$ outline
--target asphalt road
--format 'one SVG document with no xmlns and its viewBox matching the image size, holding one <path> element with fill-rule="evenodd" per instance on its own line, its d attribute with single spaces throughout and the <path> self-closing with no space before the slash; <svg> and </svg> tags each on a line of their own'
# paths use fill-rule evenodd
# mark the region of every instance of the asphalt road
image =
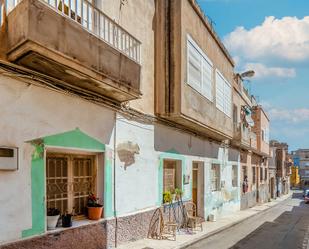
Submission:
<svg viewBox="0 0 309 249">
<path fill-rule="evenodd" d="M 215 235 L 200 241 L 188 247 L 188 249 L 309 249 L 308 241 L 309 239 L 309 204 L 304 204 L 302 196 L 302 192 L 299 191 L 294 193 L 292 197 L 273 207 L 264 212 L 252 217 L 237 225 L 221 232 Z"/>
</svg>

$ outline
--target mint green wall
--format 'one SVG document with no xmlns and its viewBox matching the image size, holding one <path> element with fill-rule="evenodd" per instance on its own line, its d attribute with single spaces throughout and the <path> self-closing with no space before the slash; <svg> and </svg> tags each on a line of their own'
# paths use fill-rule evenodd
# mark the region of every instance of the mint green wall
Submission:
<svg viewBox="0 0 309 249">
<path fill-rule="evenodd" d="M 45 232 L 46 221 L 45 188 L 45 173 L 44 150 L 44 146 L 51 146 L 68 148 L 73 149 L 78 149 L 97 152 L 105 152 L 105 145 L 76 128 L 75 130 L 70 131 L 46 137 L 33 141 L 33 145 L 35 149 L 32 156 L 31 167 L 31 183 L 32 217 L 32 228 L 22 231 L 22 238 L 40 234 Z M 105 157 L 104 180 L 104 201 L 105 217 L 109 217 L 112 216 L 112 166 L 110 158 Z"/>
<path fill-rule="evenodd" d="M 170 151 L 172 152 L 166 152 L 162 153 L 159 157 L 159 161 L 158 178 L 158 197 L 156 205 L 159 206 L 163 205 L 162 204 L 163 198 L 163 172 L 164 160 L 168 160 L 168 159 L 181 161 L 182 169 L 182 175 L 181 179 L 182 183 L 182 190 L 186 192 L 184 192 L 184 199 L 191 199 L 192 193 L 191 191 L 185 191 L 183 182 L 183 176 L 186 171 L 186 163 L 185 156 L 179 154 L 175 151 Z M 192 189 L 191 186 L 192 182 L 190 178 L 190 190 Z"/>
<path fill-rule="evenodd" d="M 44 150 L 43 145 L 34 145 L 35 149 L 32 156 L 31 171 L 31 197 L 32 203 L 31 201 L 32 209 L 32 228 L 27 230 L 22 231 L 22 238 L 31 236 L 43 233 L 45 230 L 45 220 L 46 222 L 45 215 L 45 183 L 44 156 L 43 158 Z"/>
<path fill-rule="evenodd" d="M 112 159 L 112 151 L 111 149 L 106 147 L 105 154 L 105 158 L 104 177 L 104 217 L 106 217 L 106 218 L 115 216 L 116 214 L 113 213 L 113 204 L 112 206 L 113 200 L 113 190 L 112 186 L 113 182 L 113 175 L 112 168 L 113 170 Z"/>
</svg>

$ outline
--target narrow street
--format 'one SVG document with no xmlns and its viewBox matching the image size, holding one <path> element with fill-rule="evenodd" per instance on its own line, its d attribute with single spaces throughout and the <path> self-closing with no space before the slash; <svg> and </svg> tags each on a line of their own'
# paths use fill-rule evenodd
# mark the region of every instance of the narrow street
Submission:
<svg viewBox="0 0 309 249">
<path fill-rule="evenodd" d="M 309 236 L 309 205 L 303 202 L 302 192 L 296 191 L 291 198 L 284 201 L 280 204 L 262 213 L 248 219 L 243 222 L 220 233 L 205 239 L 187 248 L 190 249 L 202 249 L 206 248 L 213 249 L 225 249 L 229 248 L 234 249 L 256 249 L 260 248 L 267 249 L 305 249 L 309 248 L 308 242 Z"/>
</svg>

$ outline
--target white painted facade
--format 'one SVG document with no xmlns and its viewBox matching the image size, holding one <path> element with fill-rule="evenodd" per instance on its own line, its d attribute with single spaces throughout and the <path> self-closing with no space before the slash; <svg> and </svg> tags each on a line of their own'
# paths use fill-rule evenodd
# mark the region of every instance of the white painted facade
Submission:
<svg viewBox="0 0 309 249">
<path fill-rule="evenodd" d="M 231 196 L 231 165 L 240 162 L 228 163 L 228 150 L 210 142 L 159 124 L 147 124 L 129 120 L 118 114 L 115 126 L 115 112 L 101 106 L 70 96 L 7 77 L 0 76 L 0 113 L 1 117 L 0 128 L 0 145 L 19 147 L 19 169 L 15 171 L 0 171 L 0 188 L 5 191 L 0 192 L 0 244 L 22 239 L 22 231 L 32 227 L 31 172 L 31 156 L 33 152 L 33 148 L 28 141 L 46 136 L 73 130 L 77 127 L 90 136 L 100 141 L 113 151 L 114 145 L 114 139 L 116 139 L 116 149 L 119 144 L 130 142 L 139 146 L 139 152 L 134 157 L 135 162 L 125 167 L 118 154 L 111 155 L 111 159 L 115 158 L 116 163 L 115 180 L 116 216 L 122 216 L 154 209 L 162 204 L 162 198 L 159 188 L 159 170 L 160 160 L 175 155 L 182 157 L 184 162 L 182 175 L 190 175 L 190 183 L 183 185 L 184 194 L 183 198 L 187 200 L 192 199 L 192 162 L 203 162 L 204 182 L 200 182 L 200 187 L 204 188 L 203 205 L 199 207 L 200 212 L 206 219 L 209 214 L 222 215 L 239 209 L 240 203 L 240 191 L 239 187 L 232 190 L 237 192 L 237 196 Z M 225 182 L 225 186 L 221 192 L 211 192 L 210 188 L 211 176 L 210 171 L 212 163 L 220 163 L 221 167 L 221 180 Z"/>
</svg>

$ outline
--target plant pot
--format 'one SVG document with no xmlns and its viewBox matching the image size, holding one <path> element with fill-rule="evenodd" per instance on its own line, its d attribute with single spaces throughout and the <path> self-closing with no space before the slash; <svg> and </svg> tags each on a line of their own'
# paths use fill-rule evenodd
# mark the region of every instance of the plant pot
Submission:
<svg viewBox="0 0 309 249">
<path fill-rule="evenodd" d="M 71 227 L 72 225 L 72 215 L 68 214 L 64 215 L 62 217 L 62 227 Z"/>
<path fill-rule="evenodd" d="M 88 218 L 91 220 L 99 220 L 101 218 L 103 210 L 103 207 L 88 207 Z"/>
<path fill-rule="evenodd" d="M 60 216 L 61 215 L 56 215 L 54 216 L 47 216 L 47 228 L 48 230 L 52 230 L 56 228 L 58 220 Z"/>
</svg>

